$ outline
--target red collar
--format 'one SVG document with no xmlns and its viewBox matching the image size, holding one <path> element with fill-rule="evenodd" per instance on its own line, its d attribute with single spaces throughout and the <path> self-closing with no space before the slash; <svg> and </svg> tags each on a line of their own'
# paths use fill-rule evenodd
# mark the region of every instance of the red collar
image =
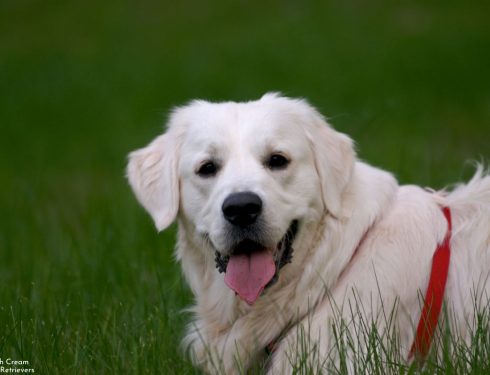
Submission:
<svg viewBox="0 0 490 375">
<path fill-rule="evenodd" d="M 442 243 L 438 245 L 434 253 L 430 277 L 426 292 L 424 303 L 413 344 L 408 355 L 408 360 L 414 356 L 419 359 L 424 359 L 428 354 L 441 310 L 448 273 L 451 252 L 450 243 L 452 232 L 451 210 L 447 207 L 443 207 L 442 210 L 448 224 L 446 235 Z"/>
</svg>

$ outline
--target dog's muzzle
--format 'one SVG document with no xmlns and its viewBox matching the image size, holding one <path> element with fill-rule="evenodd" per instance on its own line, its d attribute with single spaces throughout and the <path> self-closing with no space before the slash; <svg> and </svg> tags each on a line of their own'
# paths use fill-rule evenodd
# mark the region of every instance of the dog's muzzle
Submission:
<svg viewBox="0 0 490 375">
<path fill-rule="evenodd" d="M 261 244 L 252 240 L 248 239 L 243 240 L 236 245 L 230 255 L 224 255 L 217 251 L 215 255 L 216 267 L 220 273 L 226 273 L 224 282 L 249 304 L 253 304 L 264 289 L 269 287 L 275 283 L 278 279 L 280 269 L 292 261 L 293 253 L 293 243 L 298 230 L 299 225 L 297 220 L 293 220 L 285 234 L 274 249 L 266 248 Z"/>
</svg>

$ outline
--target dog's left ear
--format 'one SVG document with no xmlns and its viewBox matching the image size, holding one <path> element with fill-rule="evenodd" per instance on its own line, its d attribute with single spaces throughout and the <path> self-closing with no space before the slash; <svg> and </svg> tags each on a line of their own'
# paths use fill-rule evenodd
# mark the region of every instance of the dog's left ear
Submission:
<svg viewBox="0 0 490 375">
<path fill-rule="evenodd" d="M 171 128 L 167 133 L 161 135 L 155 139 L 146 147 L 135 151 L 129 154 L 129 160 L 127 168 L 127 177 L 132 188 L 138 200 L 152 217 L 158 230 L 161 231 L 170 225 L 175 219 L 177 215 L 179 206 L 179 183 L 177 170 L 178 168 L 178 156 L 179 142 Z"/>
<path fill-rule="evenodd" d="M 314 113 L 312 123 L 307 132 L 314 153 L 316 170 L 320 178 L 322 198 L 326 210 L 331 213 L 334 217 L 339 218 L 342 216 L 342 196 L 351 178 L 352 173 L 356 157 L 352 140 L 346 135 L 338 132 L 331 128 L 320 113 L 313 109 Z"/>
</svg>

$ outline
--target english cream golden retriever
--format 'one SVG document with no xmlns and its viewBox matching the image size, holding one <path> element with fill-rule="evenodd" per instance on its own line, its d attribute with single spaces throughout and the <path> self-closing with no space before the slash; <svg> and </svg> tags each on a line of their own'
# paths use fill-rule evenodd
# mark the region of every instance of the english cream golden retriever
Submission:
<svg viewBox="0 0 490 375">
<path fill-rule="evenodd" d="M 315 109 L 305 101 L 267 94 L 257 101 L 216 103 L 194 101 L 173 111 L 166 131 L 147 146 L 130 154 L 127 175 L 136 197 L 153 218 L 158 230 L 163 230 L 177 219 L 179 226 L 176 256 L 195 297 L 194 316 L 184 340 L 194 363 L 208 373 L 240 374 L 264 359 L 264 349 L 274 347 L 263 369 L 270 374 L 291 373 L 298 358 L 320 373 L 344 360 L 348 369 L 355 370 L 354 352 L 367 350 L 369 343 L 359 339 L 342 354 L 338 349 L 339 332 L 336 321 L 345 322 L 344 331 L 359 338 L 358 328 L 366 321 L 380 332 L 395 331 L 401 357 L 407 357 L 417 340 L 429 346 L 433 332 L 417 334 L 417 326 L 431 324 L 421 320 L 424 295 L 443 295 L 448 314 L 437 315 L 433 324 L 442 325 L 442 319 L 464 340 L 468 341 L 476 310 L 488 306 L 490 259 L 490 178 L 479 168 L 473 180 L 449 193 L 431 191 L 415 186 L 400 186 L 392 174 L 357 160 L 351 138 L 332 129 Z M 444 262 L 435 264 L 435 250 L 445 246 L 450 255 L 447 283 L 444 273 Z M 430 293 L 428 286 L 432 277 L 438 283 Z"/>
</svg>

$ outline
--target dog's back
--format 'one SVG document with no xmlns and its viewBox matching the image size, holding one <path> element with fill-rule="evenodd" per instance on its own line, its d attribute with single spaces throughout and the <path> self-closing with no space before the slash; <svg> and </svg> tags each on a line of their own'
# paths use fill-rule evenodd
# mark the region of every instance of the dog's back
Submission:
<svg viewBox="0 0 490 375">
<path fill-rule="evenodd" d="M 471 331 L 475 328 L 476 318 L 475 309 L 481 312 L 489 307 L 490 299 L 490 176 L 484 172 L 480 165 L 475 175 L 468 183 L 457 186 L 455 190 L 447 195 L 444 199 L 446 205 L 451 209 L 453 216 L 453 230 L 451 242 L 451 261 L 447 285 L 446 295 L 451 297 L 446 299 L 454 316 L 449 316 L 451 324 L 462 337 L 469 339 L 467 331 Z M 459 322 L 458 327 L 454 327 L 455 322 Z"/>
</svg>

